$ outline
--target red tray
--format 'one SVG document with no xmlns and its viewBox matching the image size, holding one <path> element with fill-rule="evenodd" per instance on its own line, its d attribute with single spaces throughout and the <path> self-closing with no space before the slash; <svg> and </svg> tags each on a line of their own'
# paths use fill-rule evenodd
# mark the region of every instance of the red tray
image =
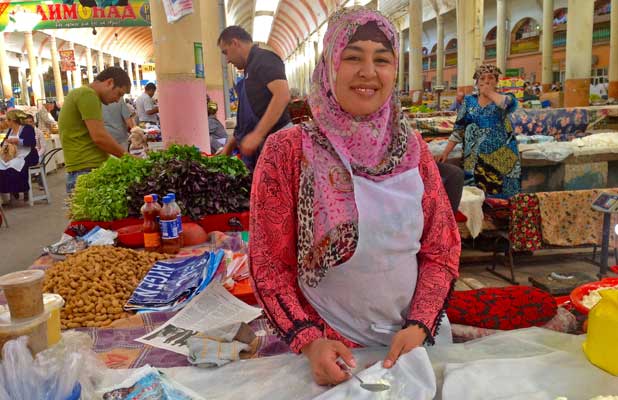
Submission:
<svg viewBox="0 0 618 400">
<path fill-rule="evenodd" d="M 590 292 L 596 289 L 603 287 L 609 287 L 618 286 L 618 278 L 606 278 L 600 281 L 592 282 L 583 285 L 576 288 L 571 292 L 570 297 L 572 303 L 577 310 L 583 314 L 588 314 L 589 310 L 582 302 L 584 297 Z"/>
<path fill-rule="evenodd" d="M 184 216 L 182 219 L 183 223 L 192 222 L 196 222 L 205 230 L 207 234 L 213 231 L 229 232 L 230 231 L 248 231 L 250 215 L 249 211 L 238 213 L 233 213 L 204 216 L 198 221 L 193 221 L 190 217 Z M 116 230 L 133 225 L 139 225 L 144 222 L 141 218 L 130 217 L 110 222 L 96 221 L 72 221 L 65 230 L 65 233 L 71 236 L 75 236 L 75 232 L 70 228 L 82 225 L 88 231 L 92 229 L 96 226 L 106 229 Z"/>
<path fill-rule="evenodd" d="M 250 213 L 247 211 L 240 213 L 233 213 L 213 215 L 202 217 L 198 222 L 207 233 L 214 231 L 228 232 L 231 231 L 249 231 L 249 220 Z"/>
<path fill-rule="evenodd" d="M 251 284 L 249 279 L 245 279 L 235 283 L 234 288 L 230 291 L 234 296 L 248 304 L 252 305 L 256 305 L 257 303 Z"/>
</svg>

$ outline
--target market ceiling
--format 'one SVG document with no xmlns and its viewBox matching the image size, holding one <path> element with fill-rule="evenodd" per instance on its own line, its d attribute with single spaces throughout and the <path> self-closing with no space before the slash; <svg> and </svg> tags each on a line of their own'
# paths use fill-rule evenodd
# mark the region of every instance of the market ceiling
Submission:
<svg viewBox="0 0 618 400">
<path fill-rule="evenodd" d="M 356 0 L 226 0 L 228 25 L 240 25 L 253 35 L 255 41 L 265 42 L 285 60 L 306 38 L 311 36 L 328 18 L 336 10 L 347 5 L 353 5 Z M 402 19 L 402 23 L 407 27 L 407 17 L 409 0 L 378 0 L 379 10 L 394 19 Z M 452 10 L 455 6 L 455 0 L 423 0 L 423 20 L 435 18 L 436 7 L 442 13 Z M 359 0 L 359 4 L 375 3 L 376 0 Z"/>
</svg>

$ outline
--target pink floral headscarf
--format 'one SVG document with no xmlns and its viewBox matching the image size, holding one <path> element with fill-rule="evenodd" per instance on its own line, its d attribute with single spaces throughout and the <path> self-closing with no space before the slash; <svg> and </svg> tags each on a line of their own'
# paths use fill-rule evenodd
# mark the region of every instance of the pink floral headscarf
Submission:
<svg viewBox="0 0 618 400">
<path fill-rule="evenodd" d="M 415 132 L 411 131 L 404 120 L 395 86 L 392 94 L 381 108 L 372 115 L 356 117 L 343 110 L 336 99 L 335 90 L 337 75 L 342 53 L 358 28 L 373 21 L 392 44 L 397 69 L 399 48 L 398 35 L 392 23 L 378 11 L 356 7 L 343 10 L 331 17 L 324 40 L 324 50 L 313 74 L 309 100 L 314 121 L 302 126 L 302 138 L 303 158 L 298 212 L 299 230 L 299 246 L 298 253 L 299 277 L 311 286 L 316 286 L 329 268 L 343 263 L 354 254 L 358 237 L 358 213 L 354 197 L 352 178 L 346 166 L 350 165 L 354 174 L 376 181 L 384 180 L 418 166 L 420 151 Z"/>
</svg>

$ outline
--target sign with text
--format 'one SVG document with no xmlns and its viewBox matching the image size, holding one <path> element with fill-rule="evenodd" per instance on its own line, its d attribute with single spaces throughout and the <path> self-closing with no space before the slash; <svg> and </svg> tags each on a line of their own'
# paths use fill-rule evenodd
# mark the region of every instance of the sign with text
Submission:
<svg viewBox="0 0 618 400">
<path fill-rule="evenodd" d="M 62 72 L 72 71 L 76 71 L 76 66 L 74 50 L 59 50 L 58 53 L 59 53 L 61 69 Z"/>
<path fill-rule="evenodd" d="M 49 1 L 24 1 L 0 2 L 0 31 L 15 32 L 25 32 L 44 29 L 59 29 L 93 27 L 127 27 L 150 26 L 150 6 L 148 0 L 51 0 Z"/>
<path fill-rule="evenodd" d="M 142 73 L 142 79 L 146 81 L 156 81 L 156 68 L 154 63 L 146 63 L 141 66 Z"/>
</svg>

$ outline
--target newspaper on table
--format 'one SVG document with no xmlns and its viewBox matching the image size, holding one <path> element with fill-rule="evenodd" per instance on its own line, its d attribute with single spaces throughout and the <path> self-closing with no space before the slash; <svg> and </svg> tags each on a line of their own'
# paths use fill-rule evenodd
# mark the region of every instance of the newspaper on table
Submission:
<svg viewBox="0 0 618 400">
<path fill-rule="evenodd" d="M 259 317 L 262 312 L 260 308 L 250 306 L 234 297 L 218 282 L 213 282 L 198 295 L 193 298 L 185 308 L 164 324 L 157 329 L 135 340 L 138 342 L 188 356 L 189 352 L 187 345 L 187 340 L 199 333 L 239 322 L 247 323 Z"/>
<path fill-rule="evenodd" d="M 205 288 L 212 280 L 224 255 L 224 251 L 220 250 L 216 252 L 206 252 L 202 255 L 179 260 L 158 261 L 149 271 L 136 288 L 124 308 L 129 311 L 172 311 L 180 309 Z"/>
</svg>

